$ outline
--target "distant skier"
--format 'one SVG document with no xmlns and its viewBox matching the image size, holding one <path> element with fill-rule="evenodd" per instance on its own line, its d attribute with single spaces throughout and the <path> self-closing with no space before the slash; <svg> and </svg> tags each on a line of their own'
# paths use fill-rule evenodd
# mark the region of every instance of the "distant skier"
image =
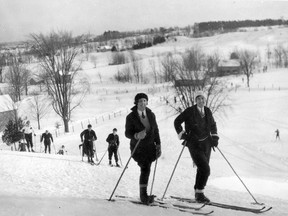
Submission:
<svg viewBox="0 0 288 216">
<path fill-rule="evenodd" d="M 275 134 L 276 132 L 276 141 L 277 139 L 280 140 L 280 133 L 279 129 L 276 129 Z"/>
<path fill-rule="evenodd" d="M 203 92 L 197 92 L 195 96 L 196 104 L 186 109 L 175 119 L 174 124 L 177 133 L 179 138 L 187 141 L 187 146 L 194 163 L 195 163 L 197 167 L 197 171 L 195 183 L 194 187 L 195 193 L 195 197 L 196 201 L 202 203 L 209 202 L 209 200 L 204 194 L 204 189 L 208 180 L 210 173 L 210 168 L 209 163 L 211 152 L 211 147 L 217 147 L 219 138 L 217 134 L 217 128 L 211 111 L 208 107 L 204 106 L 205 102 L 205 98 Z M 180 124 L 185 123 L 185 132 Z"/>
<path fill-rule="evenodd" d="M 68 152 L 65 150 L 65 146 L 63 144 L 59 150 L 58 150 L 57 154 L 63 155 Z"/>
<path fill-rule="evenodd" d="M 27 142 L 28 151 L 30 152 L 30 148 L 31 146 L 31 151 L 34 152 L 33 147 L 33 142 L 32 133 L 33 133 L 35 137 L 36 135 L 33 128 L 30 124 L 30 121 L 27 121 L 23 129 L 22 130 L 23 134 L 24 132 L 26 142 Z"/>
<path fill-rule="evenodd" d="M 26 151 L 26 143 L 25 143 L 21 140 L 20 139 L 18 147 L 18 151 Z"/>
<path fill-rule="evenodd" d="M 88 158 L 88 162 L 90 163 L 94 163 L 93 158 L 94 153 L 93 148 L 93 141 L 97 140 L 97 138 L 96 134 L 94 130 L 92 130 L 92 125 L 90 124 L 87 125 L 88 129 L 85 129 L 80 135 L 81 141 L 83 144 L 82 149 L 82 155 L 83 157 L 85 153 L 86 154 Z M 83 142 L 83 138 L 84 136 L 84 140 Z"/>
<path fill-rule="evenodd" d="M 131 153 L 134 149 L 138 140 L 141 140 L 139 144 L 133 155 L 133 159 L 137 162 L 140 168 L 141 172 L 139 181 L 140 191 L 140 199 L 142 203 L 148 204 L 154 202 L 154 196 L 147 196 L 147 189 L 151 166 L 152 162 L 156 160 L 161 154 L 161 145 L 158 127 L 156 120 L 155 114 L 147 107 L 148 103 L 148 96 L 143 93 L 138 93 L 135 97 L 134 103 L 135 105 L 131 110 L 133 111 L 126 117 L 125 132 L 125 136 L 130 139 L 130 147 Z"/>
<path fill-rule="evenodd" d="M 44 139 L 45 153 L 47 153 L 47 147 L 48 149 L 49 154 L 51 154 L 51 141 L 54 142 L 53 139 L 52 134 L 48 132 L 50 131 L 46 130 L 45 133 L 42 134 L 40 141 L 41 144 Z"/>
<path fill-rule="evenodd" d="M 120 142 L 119 141 L 119 136 L 117 134 L 117 130 L 115 127 L 113 130 L 113 133 L 109 134 L 106 140 L 107 143 L 108 141 L 108 153 L 109 165 L 112 166 L 112 157 L 114 153 L 114 156 L 117 168 L 121 166 L 118 164 L 118 150 Z"/>
</svg>

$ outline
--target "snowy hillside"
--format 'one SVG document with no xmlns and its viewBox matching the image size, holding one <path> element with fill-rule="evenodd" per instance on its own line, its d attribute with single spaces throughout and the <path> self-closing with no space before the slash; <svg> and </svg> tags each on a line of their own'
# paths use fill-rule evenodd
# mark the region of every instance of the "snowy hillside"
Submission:
<svg viewBox="0 0 288 216">
<path fill-rule="evenodd" d="M 123 169 L 108 166 L 108 158 L 106 154 L 100 166 L 92 166 L 86 162 L 86 157 L 82 163 L 79 148 L 81 131 L 91 122 L 97 135 L 96 147 L 98 158 L 102 157 L 107 148 L 106 138 L 113 128 L 117 127 L 120 138 L 120 152 L 123 166 L 130 156 L 129 141 L 124 135 L 125 118 L 133 104 L 133 98 L 137 92 L 146 92 L 149 97 L 149 106 L 156 115 L 162 143 L 162 155 L 159 160 L 154 188 L 154 194 L 161 198 L 175 163 L 182 147 L 172 124 L 175 118 L 174 111 L 162 101 L 163 96 L 172 97 L 173 93 L 171 89 L 163 85 L 142 85 L 113 83 L 110 79 L 117 70 L 114 66 L 107 66 L 107 58 L 99 55 L 100 67 L 95 69 L 89 69 L 89 64 L 83 66 L 83 72 L 96 82 L 89 94 L 73 114 L 70 133 L 64 134 L 60 131 L 60 135 L 54 132 L 56 122 L 61 120 L 51 111 L 42 121 L 43 130 L 36 131 L 37 136 L 34 141 L 36 153 L 10 151 L 10 147 L 0 142 L 0 216 L 61 215 L 65 216 L 92 215 L 103 215 L 107 216 L 122 215 L 132 216 L 145 215 L 190 215 L 176 210 L 141 206 L 119 200 L 115 202 L 107 201 Z M 263 215 L 279 216 L 287 215 L 288 209 L 288 102 L 288 78 L 287 69 L 269 69 L 267 73 L 253 74 L 250 91 L 246 88 L 241 77 L 227 77 L 227 84 L 241 87 L 231 92 L 231 108 L 226 110 L 225 115 L 216 115 L 220 139 L 219 147 L 231 163 L 258 201 L 263 202 L 268 206 L 273 206 L 272 210 Z M 269 39 L 273 42 L 287 38 L 288 30 L 283 28 L 246 33 L 240 32 L 193 40 L 185 38 L 179 38 L 175 45 L 171 42 L 147 49 L 136 51 L 140 55 L 149 57 L 158 52 L 162 53 L 175 49 L 184 50 L 192 45 L 197 43 L 210 50 L 223 44 L 224 50 L 231 50 L 236 44 L 259 45 L 263 51 Z M 211 158 L 211 175 L 206 190 L 207 196 L 213 201 L 251 207 L 252 198 L 241 184 L 219 152 L 215 151 Z M 193 187 L 196 170 L 186 148 L 180 161 L 174 177 L 167 192 L 166 197 L 173 195 L 193 198 Z M 132 159 L 115 194 L 130 196 L 138 200 L 138 187 L 139 167 Z M 45 129 L 49 129 L 53 134 L 55 141 L 51 155 L 45 155 L 39 142 L 40 135 Z M 206 206 L 203 211 L 215 210 L 212 215 L 218 216 L 243 215 L 253 215 L 251 213 L 221 209 L 216 207 Z M 26 98 L 20 106 L 20 115 L 30 117 Z M 63 156 L 53 154 L 59 149 L 61 145 L 65 145 L 68 154 Z M 99 83 L 97 72 L 102 72 L 104 83 Z M 275 129 L 280 129 L 280 140 L 275 140 Z M 259 37 L 268 35 L 262 43 Z M 36 122 L 32 120 L 32 124 L 36 129 Z"/>
</svg>

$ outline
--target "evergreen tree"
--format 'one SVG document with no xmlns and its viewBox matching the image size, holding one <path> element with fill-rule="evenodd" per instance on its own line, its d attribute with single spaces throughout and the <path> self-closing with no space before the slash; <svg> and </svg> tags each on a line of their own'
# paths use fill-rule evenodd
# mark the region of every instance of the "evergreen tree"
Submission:
<svg viewBox="0 0 288 216">
<path fill-rule="evenodd" d="M 19 130 L 24 127 L 24 121 L 20 118 L 16 119 L 10 119 L 6 125 L 3 134 L 2 138 L 3 142 L 10 146 L 13 144 L 16 149 L 15 142 L 17 142 L 24 138 L 23 132 Z"/>
</svg>

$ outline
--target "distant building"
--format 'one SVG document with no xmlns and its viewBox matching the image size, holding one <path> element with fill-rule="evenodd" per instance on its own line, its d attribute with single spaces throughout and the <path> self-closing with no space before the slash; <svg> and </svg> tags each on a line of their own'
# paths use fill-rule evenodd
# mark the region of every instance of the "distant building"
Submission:
<svg viewBox="0 0 288 216">
<path fill-rule="evenodd" d="M 240 74 L 241 70 L 241 66 L 239 61 L 235 59 L 230 59 L 232 60 L 221 60 L 218 65 L 217 70 L 217 74 L 218 76 L 222 76 L 233 75 Z"/>
<path fill-rule="evenodd" d="M 10 96 L 8 95 L 0 95 L 0 131 L 3 131 L 5 127 L 5 126 L 10 119 L 14 117 L 14 103 Z"/>
</svg>

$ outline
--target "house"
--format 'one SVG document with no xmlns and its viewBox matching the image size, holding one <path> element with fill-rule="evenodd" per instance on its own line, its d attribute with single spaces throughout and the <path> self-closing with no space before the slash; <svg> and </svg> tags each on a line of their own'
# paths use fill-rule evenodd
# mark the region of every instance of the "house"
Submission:
<svg viewBox="0 0 288 216">
<path fill-rule="evenodd" d="M 10 96 L 8 95 L 0 95 L 0 131 L 3 131 L 5 127 L 5 126 L 10 119 L 14 117 L 14 103 Z"/>
<path fill-rule="evenodd" d="M 218 65 L 217 70 L 217 75 L 220 76 L 234 75 L 242 73 L 241 72 L 241 67 L 240 62 L 236 59 L 233 59 L 229 60 L 221 60 Z"/>
</svg>

